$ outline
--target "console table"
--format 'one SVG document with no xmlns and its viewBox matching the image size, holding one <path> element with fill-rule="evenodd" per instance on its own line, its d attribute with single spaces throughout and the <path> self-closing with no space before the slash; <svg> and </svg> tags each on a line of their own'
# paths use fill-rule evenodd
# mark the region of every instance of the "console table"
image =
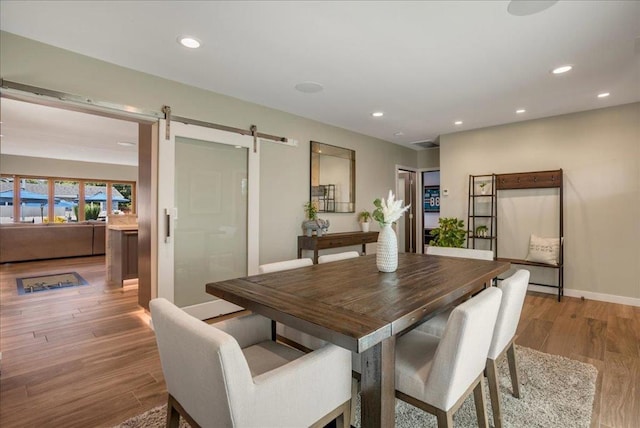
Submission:
<svg viewBox="0 0 640 428">
<path fill-rule="evenodd" d="M 333 248 L 358 245 L 362 245 L 362 253 L 366 255 L 366 244 L 377 242 L 379 232 L 358 232 L 331 233 L 320 236 L 315 235 L 311 236 L 302 235 L 298 237 L 298 258 L 302 258 L 302 250 L 311 250 L 314 252 L 313 259 L 314 264 L 317 264 L 319 250 Z"/>
</svg>

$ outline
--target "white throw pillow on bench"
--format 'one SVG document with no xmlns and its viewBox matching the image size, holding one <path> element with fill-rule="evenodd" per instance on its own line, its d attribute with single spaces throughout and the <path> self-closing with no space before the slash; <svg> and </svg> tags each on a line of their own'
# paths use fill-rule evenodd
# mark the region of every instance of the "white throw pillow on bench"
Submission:
<svg viewBox="0 0 640 428">
<path fill-rule="evenodd" d="M 551 265 L 558 265 L 559 259 L 559 253 L 561 238 L 544 238 L 531 233 L 528 254 L 525 260 L 527 261 L 534 262 L 543 263 Z"/>
</svg>

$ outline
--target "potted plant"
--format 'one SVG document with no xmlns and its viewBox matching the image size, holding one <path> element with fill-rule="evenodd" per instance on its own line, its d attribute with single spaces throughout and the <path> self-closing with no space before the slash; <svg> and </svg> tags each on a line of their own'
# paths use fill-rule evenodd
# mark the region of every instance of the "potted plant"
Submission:
<svg viewBox="0 0 640 428">
<path fill-rule="evenodd" d="M 488 234 L 488 227 L 485 225 L 481 225 L 475 228 L 475 236 L 477 237 L 481 237 L 486 238 Z"/>
<path fill-rule="evenodd" d="M 360 223 L 362 232 L 369 232 L 370 223 L 371 217 L 372 217 L 370 212 L 365 210 L 361 211 L 358 215 L 358 220 Z"/>
<path fill-rule="evenodd" d="M 305 213 L 308 220 L 317 220 L 317 216 L 318 210 L 316 204 L 312 201 L 308 201 L 304 206 Z"/>
<path fill-rule="evenodd" d="M 488 187 L 486 187 L 488 183 L 487 182 L 483 182 L 479 184 L 480 191 L 482 195 L 486 194 L 487 188 Z"/>
<path fill-rule="evenodd" d="M 429 243 L 429 245 L 443 247 L 463 247 L 467 233 L 465 229 L 463 220 L 455 218 L 439 218 L 438 223 L 439 223 L 439 227 L 432 230 L 430 233 L 433 238 Z"/>
</svg>

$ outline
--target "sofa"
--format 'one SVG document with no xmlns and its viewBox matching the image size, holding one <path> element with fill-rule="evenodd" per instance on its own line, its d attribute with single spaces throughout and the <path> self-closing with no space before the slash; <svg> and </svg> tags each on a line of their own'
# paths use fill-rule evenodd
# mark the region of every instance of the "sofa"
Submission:
<svg viewBox="0 0 640 428">
<path fill-rule="evenodd" d="M 0 225 L 0 263 L 50 259 L 83 256 L 101 255 L 105 253 L 105 222 L 82 222 L 80 223 L 50 224 L 6 224 Z"/>
</svg>

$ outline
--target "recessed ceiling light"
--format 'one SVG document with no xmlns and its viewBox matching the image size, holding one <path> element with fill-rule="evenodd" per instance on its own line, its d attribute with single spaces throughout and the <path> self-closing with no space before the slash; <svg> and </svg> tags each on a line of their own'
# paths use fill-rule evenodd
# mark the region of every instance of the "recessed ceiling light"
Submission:
<svg viewBox="0 0 640 428">
<path fill-rule="evenodd" d="M 295 85 L 295 89 L 301 92 L 306 93 L 317 93 L 323 91 L 323 87 L 320 83 L 309 81 L 304 81 L 306 82 L 302 82 Z"/>
<path fill-rule="evenodd" d="M 571 65 L 562 65 L 564 66 L 560 66 L 552 70 L 552 73 L 555 74 L 562 74 L 572 70 L 573 66 Z"/>
<path fill-rule="evenodd" d="M 397 137 L 405 135 L 404 134 L 404 133 L 400 131 L 396 132 L 393 135 Z"/>
<path fill-rule="evenodd" d="M 137 144 L 133 142 L 124 141 L 120 141 L 122 142 L 117 142 L 118 145 L 128 147 L 134 146 Z"/>
<path fill-rule="evenodd" d="M 178 43 L 185 47 L 192 49 L 194 49 L 199 48 L 201 45 L 201 41 L 191 36 L 179 36 L 177 39 Z"/>
<path fill-rule="evenodd" d="M 604 98 L 609 96 L 611 94 L 607 92 L 603 92 L 605 93 L 601 93 L 596 96 L 599 98 Z"/>
<path fill-rule="evenodd" d="M 526 16 L 541 12 L 554 5 L 558 0 L 511 0 L 508 5 L 507 10 L 511 15 L 520 16 Z"/>
<path fill-rule="evenodd" d="M 455 125 L 462 125 L 463 123 L 462 121 L 458 120 L 459 121 L 455 121 L 454 124 Z"/>
<path fill-rule="evenodd" d="M 524 109 L 520 109 L 516 110 L 517 115 L 518 114 L 522 114 L 526 112 L 526 110 Z"/>
<path fill-rule="evenodd" d="M 235 147 L 236 149 L 240 149 L 243 147 L 239 145 L 236 145 Z"/>
<path fill-rule="evenodd" d="M 381 117 L 385 114 L 384 113 L 379 111 L 377 112 L 373 112 L 371 115 L 374 117 Z"/>
</svg>

